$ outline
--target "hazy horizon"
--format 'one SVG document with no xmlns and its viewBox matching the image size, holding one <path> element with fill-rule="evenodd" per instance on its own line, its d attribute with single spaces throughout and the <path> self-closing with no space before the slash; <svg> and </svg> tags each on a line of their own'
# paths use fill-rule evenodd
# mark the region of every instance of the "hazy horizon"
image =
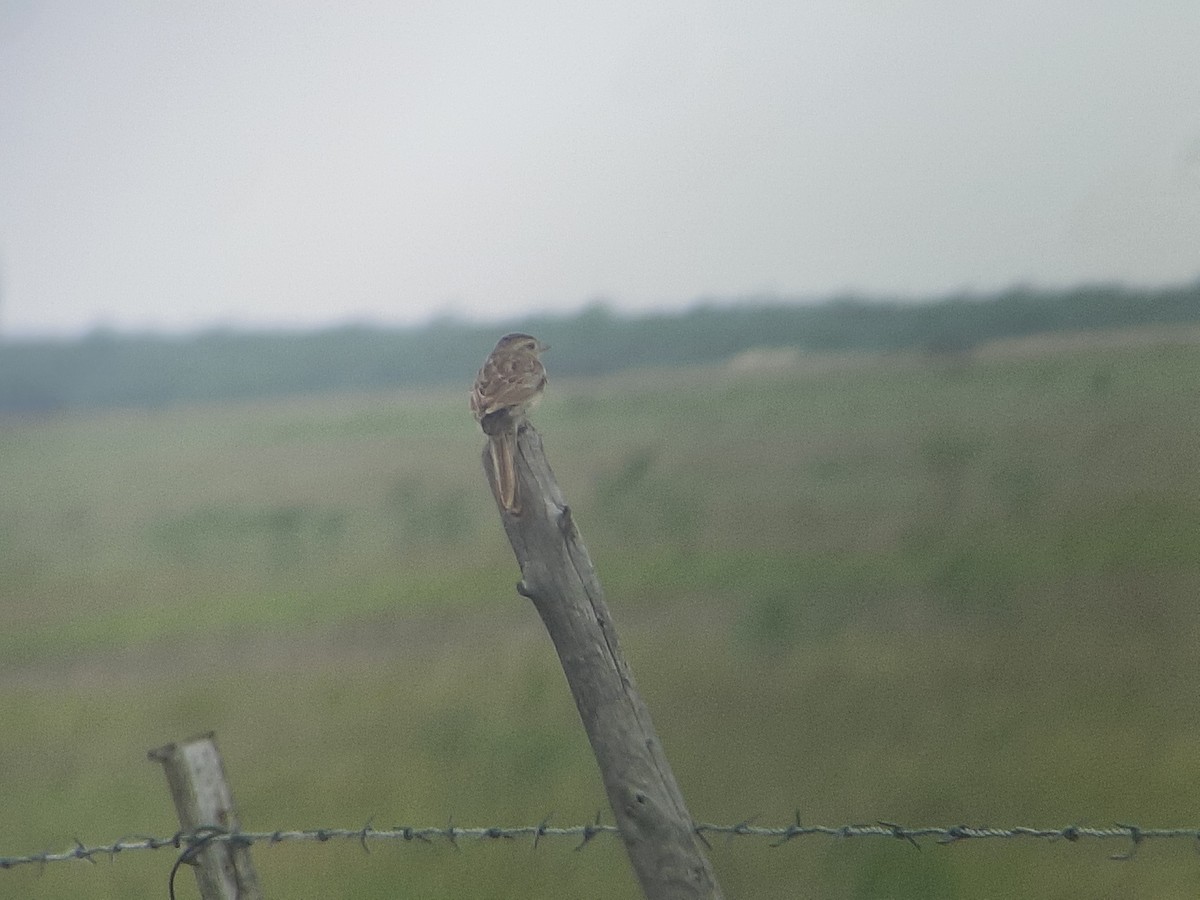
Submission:
<svg viewBox="0 0 1200 900">
<path fill-rule="evenodd" d="M 14 2 L 0 9 L 0 328 L 5 336 L 68 336 L 103 327 L 123 332 L 415 325 L 441 316 L 496 323 L 522 314 L 567 313 L 602 299 L 618 312 L 682 310 L 705 298 L 775 297 L 819 300 L 842 294 L 914 298 L 1101 283 L 1149 286 L 1189 283 L 1200 274 L 1200 72 L 1193 60 L 1200 5 L 1168 0 L 1133 6 L 1108 0 L 1010 4 L 898 2 L 611 5 L 588 11 L 527 0 L 514 4 L 362 5 L 334 12 L 322 4 L 169 6 Z"/>
</svg>

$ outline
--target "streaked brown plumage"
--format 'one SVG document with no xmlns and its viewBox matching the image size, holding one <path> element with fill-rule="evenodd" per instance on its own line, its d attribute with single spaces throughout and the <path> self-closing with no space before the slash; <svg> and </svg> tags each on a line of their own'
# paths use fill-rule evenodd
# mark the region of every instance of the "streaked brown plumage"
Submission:
<svg viewBox="0 0 1200 900">
<path fill-rule="evenodd" d="M 515 438 L 518 427 L 541 396 L 547 382 L 545 369 L 538 355 L 549 347 L 532 336 L 522 333 L 510 333 L 500 339 L 477 374 L 470 396 L 471 411 L 488 437 L 495 479 L 497 498 L 503 508 L 513 514 L 521 512 L 515 468 Z"/>
</svg>

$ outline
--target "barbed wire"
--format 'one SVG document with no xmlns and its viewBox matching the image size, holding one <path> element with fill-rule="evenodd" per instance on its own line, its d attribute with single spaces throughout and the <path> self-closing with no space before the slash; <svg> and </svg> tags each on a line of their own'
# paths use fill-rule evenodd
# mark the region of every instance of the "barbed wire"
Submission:
<svg viewBox="0 0 1200 900">
<path fill-rule="evenodd" d="M 535 849 L 543 839 L 571 838 L 580 840 L 574 849 L 581 850 L 599 835 L 618 834 L 617 826 L 601 824 L 599 814 L 594 823 L 563 827 L 551 826 L 548 819 L 536 825 L 465 827 L 453 825 L 425 827 L 399 826 L 383 829 L 374 828 L 370 822 L 358 829 L 324 828 L 262 832 L 230 831 L 213 826 L 163 837 L 131 836 L 102 845 L 86 846 L 76 838 L 74 847 L 64 851 L 0 857 L 0 869 L 10 869 L 25 865 L 81 860 L 95 863 L 98 856 L 112 859 L 125 852 L 171 848 L 191 856 L 213 842 L 242 845 L 353 840 L 369 853 L 369 841 L 396 841 L 430 843 L 441 841 L 458 847 L 460 840 L 512 840 L 531 837 Z M 1045 841 L 1122 840 L 1130 842 L 1130 850 L 1110 856 L 1112 860 L 1128 860 L 1139 845 L 1146 840 L 1187 838 L 1200 842 L 1200 827 L 1148 828 L 1120 823 L 1103 828 L 1075 825 L 1059 828 L 1044 828 L 1031 826 L 979 827 L 962 825 L 912 827 L 890 822 L 833 826 L 802 824 L 798 815 L 793 823 L 781 826 L 760 826 L 749 820 L 730 825 L 699 823 L 694 826 L 696 835 L 707 844 L 709 836 L 769 839 L 774 848 L 801 837 L 822 836 L 842 839 L 880 837 L 902 840 L 920 849 L 924 839 L 943 845 L 986 839 L 1034 838 Z"/>
</svg>

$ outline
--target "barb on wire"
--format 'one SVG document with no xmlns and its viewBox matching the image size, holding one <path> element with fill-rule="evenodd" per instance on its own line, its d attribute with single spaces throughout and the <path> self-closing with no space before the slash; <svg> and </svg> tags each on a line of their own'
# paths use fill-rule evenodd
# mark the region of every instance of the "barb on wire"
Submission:
<svg viewBox="0 0 1200 900">
<path fill-rule="evenodd" d="M 510 840 L 529 837 L 535 846 L 545 839 L 570 838 L 581 840 L 575 849 L 580 851 L 599 835 L 618 834 L 617 826 L 601 824 L 599 815 L 593 823 L 562 827 L 550 826 L 548 817 L 537 824 L 511 827 L 498 826 L 462 827 L 452 823 L 439 827 L 395 826 L 386 830 L 373 827 L 371 818 L 364 826 L 352 829 L 330 828 L 260 832 L 230 831 L 208 827 L 164 837 L 138 837 L 90 847 L 76 839 L 74 846 L 61 852 L 45 852 L 22 855 L 0 855 L 0 870 L 74 860 L 96 861 L 97 855 L 112 858 L 122 852 L 171 848 L 184 851 L 178 857 L 184 863 L 203 847 L 213 843 L 234 843 L 242 845 L 353 840 L 367 850 L 369 841 L 433 842 L 443 840 L 458 848 L 461 840 Z M 1072 825 L 1063 828 L 942 826 L 912 827 L 890 822 L 833 826 L 802 824 L 798 813 L 794 822 L 780 826 L 759 826 L 750 819 L 728 825 L 696 823 L 693 830 L 701 840 L 708 835 L 722 835 L 728 838 L 766 838 L 774 848 L 802 837 L 823 836 L 841 839 L 879 837 L 902 840 L 920 848 L 922 839 L 930 839 L 942 846 L 971 840 L 1032 838 L 1047 841 L 1065 840 L 1076 844 L 1085 839 L 1129 841 L 1130 850 L 1110 856 L 1117 861 L 1131 859 L 1134 850 L 1149 840 L 1185 838 L 1200 841 L 1200 827 L 1150 828 L 1123 823 L 1103 828 Z"/>
</svg>

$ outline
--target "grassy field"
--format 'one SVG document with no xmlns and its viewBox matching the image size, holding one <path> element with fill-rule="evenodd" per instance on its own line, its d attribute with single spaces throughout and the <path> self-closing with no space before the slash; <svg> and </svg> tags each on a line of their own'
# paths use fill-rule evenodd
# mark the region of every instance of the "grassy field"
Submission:
<svg viewBox="0 0 1200 900">
<path fill-rule="evenodd" d="M 776 368 L 637 372 L 588 383 L 554 380 L 535 421 L 605 586 L 624 645 L 695 817 L 710 822 L 808 823 L 1200 825 L 1200 345 L 1180 334 L 994 345 L 968 358 L 810 356 Z M 146 749 L 215 729 L 247 829 L 404 825 L 581 824 L 606 802 L 553 651 L 531 607 L 512 590 L 518 575 L 478 465 L 481 439 L 467 411 L 464 390 L 364 395 L 0 423 L 0 856 L 175 831 L 166 784 Z M 1200 869 L 1188 841 L 1145 843 L 1128 862 L 1109 860 L 1128 846 L 981 842 L 917 850 L 902 841 L 805 839 L 777 848 L 747 838 L 713 842 L 711 856 L 727 897 L 1195 897 Z M 618 840 L 600 837 L 579 854 L 569 842 L 439 845 L 282 845 L 254 851 L 267 897 L 628 898 L 639 896 Z M 172 857 L 163 852 L 0 871 L 0 896 L 50 898 L 164 896 Z"/>
</svg>

